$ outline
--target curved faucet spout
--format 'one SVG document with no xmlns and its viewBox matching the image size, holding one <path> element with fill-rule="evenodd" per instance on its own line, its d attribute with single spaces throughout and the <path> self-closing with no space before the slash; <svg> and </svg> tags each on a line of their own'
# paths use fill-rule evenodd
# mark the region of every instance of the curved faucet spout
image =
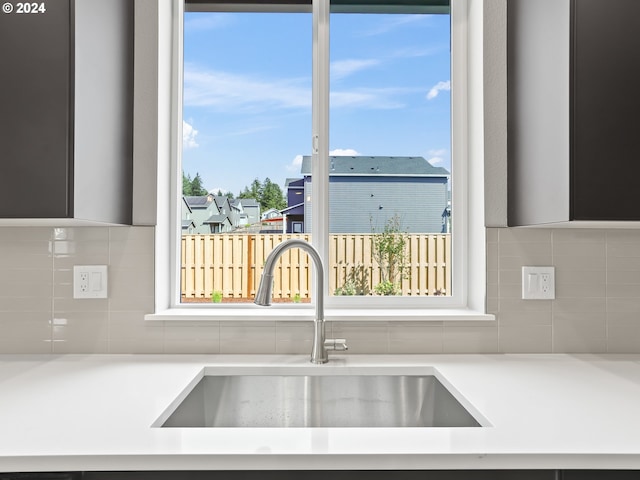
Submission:
<svg viewBox="0 0 640 480">
<path fill-rule="evenodd" d="M 314 337 L 311 359 L 311 363 L 326 363 L 328 359 L 327 350 L 347 350 L 346 341 L 339 339 L 334 339 L 327 341 L 325 337 L 324 305 L 323 300 L 324 271 L 322 261 L 318 252 L 310 243 L 300 239 L 290 239 L 277 245 L 269 255 L 266 260 L 259 287 L 254 300 L 254 304 L 265 306 L 271 305 L 273 281 L 273 273 L 275 265 L 285 251 L 294 248 L 299 248 L 303 250 L 312 258 L 315 268 L 315 291 L 314 298 L 315 302 Z"/>
</svg>

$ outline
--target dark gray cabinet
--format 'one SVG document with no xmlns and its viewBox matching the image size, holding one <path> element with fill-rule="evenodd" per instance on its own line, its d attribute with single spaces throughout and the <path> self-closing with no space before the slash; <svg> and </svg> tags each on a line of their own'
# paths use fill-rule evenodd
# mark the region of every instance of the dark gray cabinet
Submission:
<svg viewBox="0 0 640 480">
<path fill-rule="evenodd" d="M 129 0 L 58 0 L 51 2 L 22 3 L 10 0 L 3 3 L 4 13 L 0 13 L 0 158 L 0 219 L 72 219 L 124 224 L 131 223 L 132 182 L 133 54 L 133 3 Z"/>
<path fill-rule="evenodd" d="M 572 99 L 571 122 L 573 128 L 571 150 L 572 192 L 572 218 L 576 220 L 640 220 L 640 89 L 640 2 L 636 0 L 574 0 L 572 15 L 573 24 L 572 63 Z"/>
<path fill-rule="evenodd" d="M 441 470 L 383 471 L 372 471 L 368 470 L 342 471 L 311 470 L 303 471 L 281 470 L 279 471 L 185 471 L 163 472 L 84 472 L 83 480 L 221 480 L 296 480 L 300 479 L 317 480 L 324 480 L 328 478 L 339 480 L 487 480 L 558 480 L 557 472 L 553 470 L 474 470 L 448 471 Z"/>
<path fill-rule="evenodd" d="M 72 136 L 71 69 L 71 10 L 69 0 L 59 0 L 46 3 L 46 13 L 27 14 L 13 13 L 0 15 L 0 57 L 3 66 L 0 72 L 0 170 L 0 217 L 28 217 L 37 214 L 44 217 L 68 217 L 70 212 Z"/>
<path fill-rule="evenodd" d="M 629 470 L 522 470 L 469 470 L 447 471 L 442 470 L 406 471 L 337 471 L 317 470 L 293 471 L 289 470 L 269 471 L 120 471 L 98 472 L 78 472 L 64 473 L 60 472 L 38 473 L 0 473 L 0 480 L 295 480 L 300 479 L 323 480 L 329 477 L 338 480 L 518 480 L 635 480 L 639 478 L 640 472 Z"/>
<path fill-rule="evenodd" d="M 640 48 L 640 3 L 636 0 L 508 0 L 508 182 L 508 224 L 514 226 L 573 221 L 640 220 L 640 114 Z"/>
</svg>

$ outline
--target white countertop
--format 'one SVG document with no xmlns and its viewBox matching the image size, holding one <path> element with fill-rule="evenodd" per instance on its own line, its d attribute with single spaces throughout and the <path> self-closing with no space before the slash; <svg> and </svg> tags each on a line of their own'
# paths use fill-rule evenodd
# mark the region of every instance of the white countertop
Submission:
<svg viewBox="0 0 640 480">
<path fill-rule="evenodd" d="M 640 355 L 489 355 L 333 356 L 329 365 L 311 365 L 306 356 L 85 355 L 43 356 L 0 356 L 0 471 L 252 469 L 398 469 L 591 468 L 640 469 Z M 334 370 L 351 373 L 371 368 L 382 373 L 417 373 L 435 368 L 481 416 L 481 422 L 490 426 L 472 428 L 151 428 L 154 422 L 205 366 L 219 368 L 221 372 L 260 373 L 264 369 L 293 368 L 300 373 Z"/>
</svg>

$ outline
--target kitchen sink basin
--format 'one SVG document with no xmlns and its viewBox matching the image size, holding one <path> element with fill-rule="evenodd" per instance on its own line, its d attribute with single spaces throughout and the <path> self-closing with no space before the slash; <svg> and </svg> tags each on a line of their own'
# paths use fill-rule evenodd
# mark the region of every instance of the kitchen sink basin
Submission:
<svg viewBox="0 0 640 480">
<path fill-rule="evenodd" d="M 158 420 L 154 426 L 169 427 L 269 427 L 273 428 L 290 427 L 481 427 L 474 417 L 434 375 L 208 375 L 203 372 L 201 378 L 195 380 Z"/>
</svg>

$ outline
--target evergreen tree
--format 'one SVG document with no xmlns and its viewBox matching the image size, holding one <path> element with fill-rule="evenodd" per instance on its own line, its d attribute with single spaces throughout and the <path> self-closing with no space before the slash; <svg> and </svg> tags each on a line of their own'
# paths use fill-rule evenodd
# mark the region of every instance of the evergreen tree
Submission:
<svg viewBox="0 0 640 480">
<path fill-rule="evenodd" d="M 183 171 L 182 176 L 182 194 L 185 196 L 203 196 L 208 194 L 207 189 L 203 187 L 202 180 L 198 172 L 192 180 L 190 175 L 185 175 Z"/>
<path fill-rule="evenodd" d="M 256 178 L 252 182 L 250 187 L 245 187 L 240 193 L 238 198 L 251 198 L 256 200 L 260 205 L 262 212 L 272 208 L 280 210 L 286 207 L 286 200 L 281 188 L 267 177 L 263 182 Z"/>
<path fill-rule="evenodd" d="M 191 195 L 196 196 L 203 196 L 208 194 L 208 190 L 203 187 L 202 180 L 198 172 L 194 178 L 191 182 Z"/>
<path fill-rule="evenodd" d="M 216 194 L 218 196 L 225 196 L 229 198 L 230 200 L 235 198 L 232 192 L 229 192 L 223 193 L 221 189 L 220 188 Z"/>
<path fill-rule="evenodd" d="M 240 194 L 239 194 L 238 198 L 250 198 L 258 200 L 262 197 L 262 184 L 256 177 L 251 184 L 250 188 L 246 186 Z"/>
<path fill-rule="evenodd" d="M 192 192 L 191 179 L 189 175 L 185 176 L 184 171 L 182 174 L 182 194 L 185 196 L 192 196 Z"/>
<path fill-rule="evenodd" d="M 267 177 L 263 183 L 262 192 L 262 196 L 260 199 L 261 209 L 265 211 L 271 208 L 274 208 L 278 210 L 283 210 L 286 206 L 286 201 L 283 193 L 280 187 L 275 183 L 274 183 Z"/>
</svg>

